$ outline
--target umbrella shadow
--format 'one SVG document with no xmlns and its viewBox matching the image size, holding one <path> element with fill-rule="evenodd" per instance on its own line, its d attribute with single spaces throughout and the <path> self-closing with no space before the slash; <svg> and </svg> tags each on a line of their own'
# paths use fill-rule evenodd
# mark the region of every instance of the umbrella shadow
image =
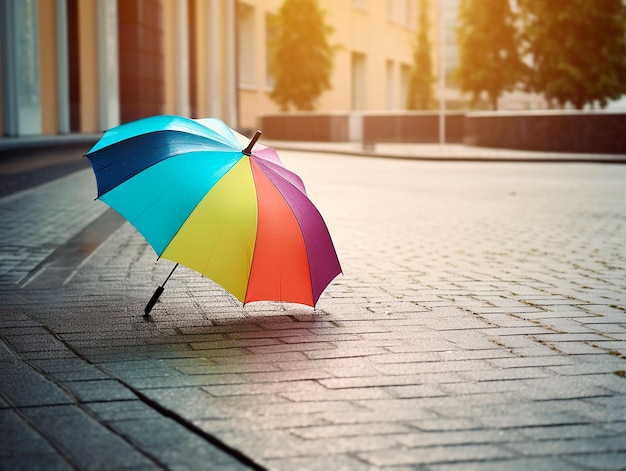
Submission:
<svg viewBox="0 0 626 471">
<path fill-rule="evenodd" d="M 248 305 L 239 312 L 230 311 L 229 314 L 209 319 L 202 317 L 185 318 L 179 313 L 168 320 L 168 315 L 162 312 L 154 316 L 142 316 L 143 321 L 154 334 L 149 341 L 153 345 L 171 346 L 177 343 L 180 355 L 204 359 L 209 363 L 217 365 L 231 365 L 269 361 L 286 361 L 306 358 L 302 352 L 317 348 L 330 348 L 330 343 L 322 341 L 324 334 L 334 331 L 337 327 L 334 317 L 323 311 L 302 306 L 287 306 L 274 303 L 259 303 L 255 306 Z"/>
<path fill-rule="evenodd" d="M 209 388 L 216 393 L 225 389 L 227 385 L 235 386 L 242 395 L 250 393 L 253 384 L 278 382 L 308 379 L 310 375 L 320 375 L 318 363 L 312 360 L 316 354 L 338 348 L 332 340 L 337 325 L 330 314 L 299 309 L 295 311 L 213 319 L 192 325 L 163 327 L 161 317 L 143 324 L 145 330 L 150 330 L 143 346 L 136 345 L 122 349 L 128 359 L 133 359 L 134 370 L 125 373 L 137 388 Z M 237 399 L 234 403 L 238 408 L 246 406 Z"/>
</svg>

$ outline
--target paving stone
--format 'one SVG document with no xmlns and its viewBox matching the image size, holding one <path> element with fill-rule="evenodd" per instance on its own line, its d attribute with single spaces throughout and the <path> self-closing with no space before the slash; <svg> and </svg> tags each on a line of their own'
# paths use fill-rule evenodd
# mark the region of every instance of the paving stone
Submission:
<svg viewBox="0 0 626 471">
<path fill-rule="evenodd" d="M 463 417 L 448 418 L 439 414 L 436 420 L 433 416 L 424 418 L 424 420 L 410 422 L 412 426 L 424 432 L 440 432 L 444 431 L 449 432 L 476 430 L 484 430 L 484 426 L 474 419 Z M 454 438 L 452 442 L 454 445 Z"/>
<path fill-rule="evenodd" d="M 347 401 L 368 399 L 386 399 L 391 397 L 392 391 L 386 388 L 346 388 L 339 390 L 334 390 L 325 388 L 317 383 L 314 383 L 319 387 L 315 389 L 308 389 L 304 391 L 284 392 L 279 395 L 293 402 L 324 401 L 331 401 L 342 400 Z"/>
<path fill-rule="evenodd" d="M 365 453 L 361 453 L 357 456 L 362 459 L 375 466 L 381 467 L 408 464 L 414 465 L 453 462 L 470 462 L 478 460 L 501 460 L 507 458 L 515 457 L 515 453 L 493 445 L 458 445 L 456 446 L 417 448 L 413 448 L 397 450 L 388 450 L 377 452 Z"/>
<path fill-rule="evenodd" d="M 521 368 L 536 367 L 540 366 L 544 367 L 551 366 L 570 365 L 575 363 L 575 360 L 564 356 L 552 355 L 547 356 L 540 356 L 497 359 L 490 360 L 491 363 L 501 368 Z"/>
<path fill-rule="evenodd" d="M 92 402 L 85 405 L 86 409 L 90 410 L 103 420 L 107 422 L 114 422 L 126 420 L 151 419 L 161 418 L 161 414 L 140 400 L 124 400 L 122 401 Z"/>
<path fill-rule="evenodd" d="M 137 453 L 129 443 L 94 420 L 74 405 L 37 408 L 31 408 L 23 412 L 41 433 L 63 451 L 71 462 L 81 469 L 93 469 L 120 468 L 138 466 L 149 466 L 154 463 L 147 457 Z"/>
<path fill-rule="evenodd" d="M 274 430 L 258 432 L 240 430 L 237 434 L 219 435 L 230 443 L 234 443 L 237 447 L 250 454 L 262 457 L 263 461 L 273 460 L 279 458 L 290 458 L 304 456 L 323 456 L 342 455 L 374 450 L 380 450 L 397 446 L 397 442 L 392 436 L 384 435 L 371 436 L 366 434 L 348 438 L 338 437 L 310 440 L 304 440 L 285 431 Z"/>
<path fill-rule="evenodd" d="M 556 457 L 526 457 L 522 459 L 518 458 L 489 461 L 475 461 L 471 462 L 429 465 L 426 469 L 434 471 L 463 471 L 469 469 L 480 471 L 499 471 L 504 469 L 514 471 L 525 471 L 530 469 L 538 471 L 578 471 L 585 469 L 563 459 Z"/>
<path fill-rule="evenodd" d="M 378 374 L 374 371 L 368 375 L 358 375 L 353 376 L 347 375 L 336 377 L 318 379 L 318 382 L 328 388 L 335 389 L 363 387 L 363 388 L 381 386 L 405 386 L 428 385 L 451 382 L 463 381 L 462 377 L 458 374 L 442 373 L 438 373 L 418 375 L 402 375 L 386 376 Z"/>
<path fill-rule="evenodd" d="M 34 459 L 37 455 L 50 455 L 54 457 L 55 451 L 50 444 L 16 413 L 11 410 L 5 409 L 0 411 L 0 454 L 1 458 L 10 457 L 32 455 Z"/>
<path fill-rule="evenodd" d="M 613 470 L 615 471 L 624 469 L 624 463 L 626 459 L 626 452 L 613 452 L 602 454 L 598 453 L 582 454 L 570 455 L 564 459 L 571 463 L 582 467 L 586 469 L 600 470 L 609 471 Z"/>
<path fill-rule="evenodd" d="M 67 388 L 77 397 L 79 401 L 84 403 L 91 402 L 122 400 L 132 400 L 136 399 L 136 395 L 130 390 L 118 381 L 113 379 L 105 379 L 101 380 L 77 381 L 68 381 L 61 384 Z"/>
<path fill-rule="evenodd" d="M 0 365 L 2 368 L 2 373 L 0 376 L 0 393 L 13 405 L 18 407 L 63 404 L 67 404 L 73 402 L 73 398 L 66 393 L 62 388 L 21 361 L 17 360 L 11 362 L 4 362 Z"/>
<path fill-rule="evenodd" d="M 410 433 L 415 430 L 400 424 L 392 423 L 387 424 L 383 423 L 372 423 L 367 426 L 366 424 L 352 425 L 332 425 L 292 428 L 289 432 L 304 439 L 316 439 L 338 437 L 344 437 L 364 435 L 376 435 L 391 434 L 398 435 Z"/>
<path fill-rule="evenodd" d="M 280 371 L 278 367 L 269 363 L 250 363 L 226 362 L 226 364 L 220 364 L 212 365 L 206 364 L 203 366 L 179 367 L 175 369 L 185 375 L 231 373 L 263 373 Z M 230 360 L 238 355 L 229 356 Z"/>
<path fill-rule="evenodd" d="M 517 433 L 522 435 L 531 440 L 540 440 L 559 439 L 561 440 L 577 438 L 589 438 L 607 436 L 613 435 L 613 433 L 600 427 L 595 424 L 573 425 L 561 425 L 551 424 L 550 426 L 542 427 L 531 427 L 519 429 Z"/>
<path fill-rule="evenodd" d="M 240 374 L 207 374 L 209 375 L 177 376 L 140 377 L 138 378 L 127 378 L 125 382 L 136 388 L 145 391 L 155 389 L 157 390 L 161 389 L 208 386 L 218 384 L 240 384 L 245 381 L 244 377 Z"/>
<path fill-rule="evenodd" d="M 35 455 L 22 455 L 3 457 L 0 466 L 0 470 L 9 471 L 20 469 L 36 471 L 67 471 L 75 469 L 57 454 L 49 453 L 51 454 Z"/>
<path fill-rule="evenodd" d="M 582 419 L 574 412 L 569 414 L 556 412 L 539 414 L 531 414 L 515 415 L 515 407 L 512 407 L 512 414 L 506 416 L 502 415 L 484 416 L 479 419 L 486 427 L 498 429 L 521 429 L 529 427 L 574 425 L 581 423 Z"/>
<path fill-rule="evenodd" d="M 607 437 L 601 437 L 565 440 L 558 439 L 552 440 L 546 440 L 539 442 L 513 443 L 508 445 L 508 447 L 526 455 L 558 455 L 592 453 L 596 453 L 605 452 L 614 453 L 618 452 L 623 455 L 626 450 L 626 436 L 622 435 Z"/>
<path fill-rule="evenodd" d="M 398 441 L 410 448 L 421 447 L 427 447 L 449 445 L 474 445 L 500 443 L 517 442 L 527 440 L 527 437 L 516 431 L 509 430 L 505 431 L 499 430 L 471 429 L 469 430 L 451 430 L 429 431 L 409 433 L 397 436 Z"/>
<path fill-rule="evenodd" d="M 203 390 L 214 396 L 245 396 L 263 394 L 285 394 L 293 392 L 305 392 L 320 391 L 320 385 L 312 381 L 291 381 L 287 383 L 283 382 L 271 382 L 248 384 L 240 384 L 204 387 Z M 282 396 L 287 398 L 291 400 L 289 396 Z"/>
<path fill-rule="evenodd" d="M 478 382 L 483 381 L 494 381 L 515 380 L 537 378 L 547 378 L 552 376 L 550 373 L 550 368 L 528 366 L 530 367 L 527 367 L 500 369 L 485 371 L 464 371 L 458 373 L 459 377 L 464 378 L 468 381 Z"/>
<path fill-rule="evenodd" d="M 444 387 L 427 384 L 419 385 L 415 385 L 393 386 L 385 388 L 385 391 L 390 395 L 394 397 L 404 399 L 408 398 L 441 397 L 449 395 Z"/>
<path fill-rule="evenodd" d="M 407 363 L 376 365 L 377 369 L 386 375 L 396 375 L 419 374 L 431 373 L 460 372 L 474 370 L 490 370 L 489 362 L 481 360 L 457 360 L 459 361 L 435 362 Z"/>
<path fill-rule="evenodd" d="M 208 442 L 203 438 L 192 433 L 178 423 L 165 417 L 148 418 L 150 419 L 116 421 L 112 423 L 113 428 L 120 433 L 129 438 L 132 442 L 137 443 L 145 450 L 171 469 L 237 470 L 250 468 Z"/>
<path fill-rule="evenodd" d="M 268 468 L 277 471 L 294 471 L 298 470 L 305 471 L 327 471 L 331 469 L 334 471 L 350 471 L 363 468 L 366 463 L 348 455 L 334 455 L 329 457 L 325 456 L 321 457 L 318 456 L 267 460 Z"/>
<path fill-rule="evenodd" d="M 328 425 L 328 422 L 322 415 L 312 415 L 272 416 L 264 416 L 252 415 L 248 416 L 246 430 L 258 431 L 271 430 L 283 430 L 293 428 L 299 428 L 324 425 Z M 217 419 L 200 419 L 193 422 L 198 428 L 212 435 L 221 436 L 222 433 L 229 433 L 237 429 L 240 421 L 239 417 L 233 415 L 230 417 L 225 417 Z"/>
</svg>

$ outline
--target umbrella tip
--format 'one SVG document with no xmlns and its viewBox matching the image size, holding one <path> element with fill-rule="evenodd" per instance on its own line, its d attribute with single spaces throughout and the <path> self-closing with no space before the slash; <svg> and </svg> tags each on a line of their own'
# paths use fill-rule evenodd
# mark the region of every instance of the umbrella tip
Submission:
<svg viewBox="0 0 626 471">
<path fill-rule="evenodd" d="M 262 133 L 260 130 L 257 130 L 256 133 L 246 148 L 242 151 L 245 155 L 250 156 L 252 151 L 252 149 Z"/>
</svg>

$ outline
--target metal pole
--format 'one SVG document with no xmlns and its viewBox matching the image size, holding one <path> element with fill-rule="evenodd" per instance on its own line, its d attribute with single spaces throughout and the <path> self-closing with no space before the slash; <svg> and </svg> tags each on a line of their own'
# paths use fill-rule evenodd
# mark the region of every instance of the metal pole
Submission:
<svg viewBox="0 0 626 471">
<path fill-rule="evenodd" d="M 189 4 L 187 0 L 179 0 L 173 4 L 174 8 L 174 22 L 175 26 L 174 37 L 175 57 L 174 61 L 175 85 L 175 113 L 187 117 L 195 117 L 191 115 L 190 70 L 189 23 Z M 218 116 L 212 114 L 212 110 L 209 110 L 209 116 Z M 212 82 L 209 80 L 209 87 Z M 194 17 L 191 21 L 196 21 Z"/>
<path fill-rule="evenodd" d="M 239 119 L 238 92 L 238 51 L 237 2 L 231 1 L 226 1 L 226 8 L 225 30 L 226 38 L 224 39 L 226 52 L 225 69 L 225 79 L 227 84 L 225 93 L 226 105 L 226 119 L 231 128 L 237 129 L 240 125 Z"/>
<path fill-rule="evenodd" d="M 56 11 L 57 71 L 57 129 L 60 134 L 66 134 L 70 132 L 69 87 L 68 25 L 67 24 L 67 0 L 56 0 L 55 5 Z"/>
<path fill-rule="evenodd" d="M 445 63 L 445 0 L 439 0 L 438 7 L 439 5 L 439 77 L 439 144 L 445 144 L 446 140 L 446 131 L 445 126 L 446 119 L 445 100 L 445 70 L 446 72 Z"/>
<path fill-rule="evenodd" d="M 222 41 L 220 36 L 224 34 L 223 32 L 222 20 L 220 16 L 220 6 L 218 0 L 210 0 L 208 3 L 207 16 L 208 31 L 207 66 L 207 100 L 208 116 L 219 117 L 228 122 L 227 116 L 222 114 L 222 110 L 226 109 L 228 97 L 221 93 L 221 79 L 227 71 L 227 62 L 231 60 L 230 55 L 226 53 L 224 62 L 222 59 Z"/>
<path fill-rule="evenodd" d="M 118 49 L 118 22 L 117 3 L 106 0 L 97 0 L 96 7 L 97 42 L 98 95 L 98 130 L 107 130 L 120 124 L 119 68 Z"/>
</svg>

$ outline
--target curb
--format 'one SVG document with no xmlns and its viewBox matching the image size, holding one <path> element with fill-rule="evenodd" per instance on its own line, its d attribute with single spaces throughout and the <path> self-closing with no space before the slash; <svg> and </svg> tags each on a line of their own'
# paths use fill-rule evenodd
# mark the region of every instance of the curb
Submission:
<svg viewBox="0 0 626 471">
<path fill-rule="evenodd" d="M 385 152 L 378 152 L 370 150 L 356 151 L 337 149 L 294 146 L 275 141 L 271 146 L 280 151 L 308 152 L 313 153 L 331 153 L 345 156 L 375 158 L 387 158 L 399 160 L 411 160 L 433 162 L 461 162 L 514 163 L 586 163 L 609 164 L 626 164 L 626 155 L 606 154 L 568 154 L 552 153 L 553 155 L 539 152 L 535 154 L 531 151 L 515 151 L 525 153 L 529 155 L 516 155 L 506 154 L 506 150 L 502 150 L 503 156 L 453 155 L 415 154 L 405 154 Z"/>
</svg>

